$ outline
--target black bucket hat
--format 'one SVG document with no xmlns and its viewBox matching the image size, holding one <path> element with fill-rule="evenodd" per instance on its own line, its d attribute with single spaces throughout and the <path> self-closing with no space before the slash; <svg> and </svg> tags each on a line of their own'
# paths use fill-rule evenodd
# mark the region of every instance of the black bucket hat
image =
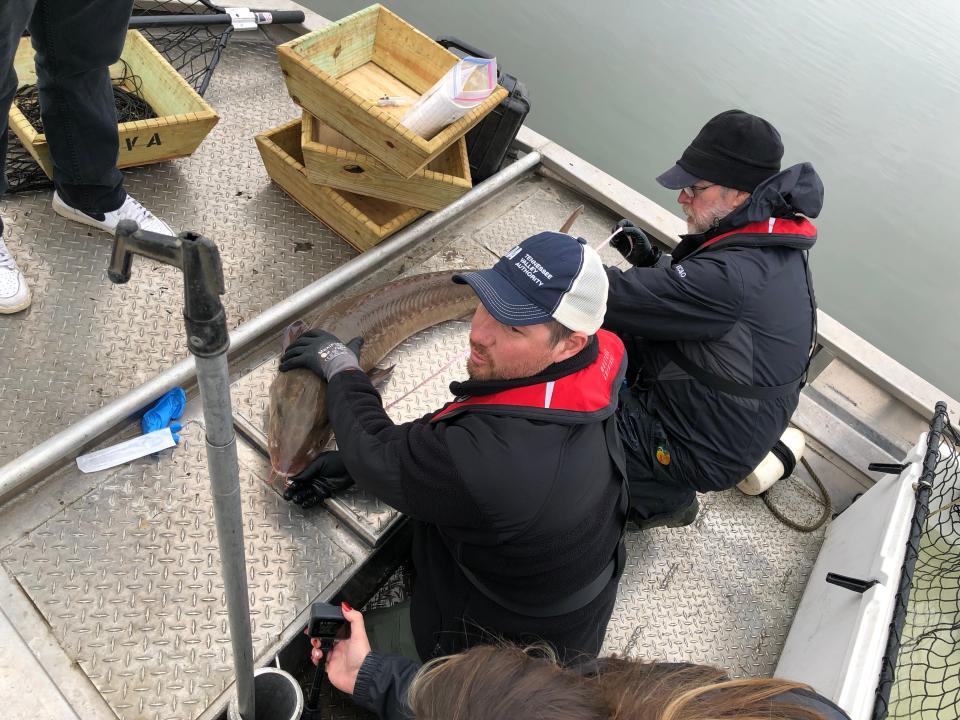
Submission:
<svg viewBox="0 0 960 720">
<path fill-rule="evenodd" d="M 669 189 L 678 189 L 695 184 L 699 180 L 705 180 L 724 186 L 750 192 L 763 181 L 780 171 L 780 162 L 783 155 L 783 146 L 778 131 L 766 120 L 740 110 L 727 110 L 708 121 L 674 166 L 658 177 L 657 182 Z"/>
</svg>

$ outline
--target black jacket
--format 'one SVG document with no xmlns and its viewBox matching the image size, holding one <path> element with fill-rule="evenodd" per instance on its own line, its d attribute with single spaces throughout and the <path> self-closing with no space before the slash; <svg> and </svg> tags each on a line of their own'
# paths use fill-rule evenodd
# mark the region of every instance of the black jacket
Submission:
<svg viewBox="0 0 960 720">
<path fill-rule="evenodd" d="M 757 187 L 748 202 L 706 233 L 683 236 L 674 253 L 652 268 L 607 269 L 610 289 L 604 327 L 619 333 L 626 343 L 632 369 L 643 368 L 636 388 L 642 405 L 661 421 L 680 473 L 698 491 L 727 489 L 747 476 L 779 439 L 798 403 L 799 385 L 773 399 L 744 398 L 703 384 L 669 357 L 676 351 L 698 368 L 738 385 L 779 386 L 799 380 L 805 372 L 815 330 L 815 301 L 806 256 L 816 239 L 816 229 L 801 214 L 815 218 L 822 205 L 823 187 L 813 167 L 806 163 L 786 169 Z"/>
<path fill-rule="evenodd" d="M 619 572 L 605 585 L 601 593 L 582 609 L 553 617 L 534 617 L 505 609 L 466 577 L 460 566 L 466 567 L 496 597 L 517 604 L 542 607 L 586 586 L 608 566 L 620 546 L 624 519 L 621 472 L 622 452 L 613 427 L 617 395 L 625 365 L 622 345 L 613 334 L 601 332 L 605 346 L 594 339 L 582 352 L 534 377 L 511 381 L 454 383 L 451 388 L 459 400 L 417 421 L 395 426 L 383 409 L 379 395 L 360 371 L 345 371 L 332 378 L 327 391 L 328 410 L 344 463 L 358 485 L 415 520 L 413 558 L 416 575 L 411 608 L 411 622 L 419 653 L 423 658 L 460 651 L 494 634 L 522 643 L 536 638 L 552 642 L 562 656 L 568 651 L 597 655 L 613 605 Z M 588 389 L 594 392 L 584 405 L 576 405 Z M 547 386 L 552 394 L 548 410 L 543 405 Z"/>
<path fill-rule="evenodd" d="M 382 720 L 410 720 L 414 718 L 407 704 L 407 695 L 410 684 L 421 666 L 419 662 L 402 656 L 382 655 L 374 651 L 367 655 L 358 673 L 353 695 L 354 702 L 361 707 L 374 713 Z M 786 692 L 774 697 L 776 701 L 799 705 L 817 713 L 827 720 L 850 720 L 845 711 L 828 699 L 810 690 L 799 689 Z M 596 662 L 579 669 L 586 676 L 602 671 L 603 657 Z"/>
</svg>

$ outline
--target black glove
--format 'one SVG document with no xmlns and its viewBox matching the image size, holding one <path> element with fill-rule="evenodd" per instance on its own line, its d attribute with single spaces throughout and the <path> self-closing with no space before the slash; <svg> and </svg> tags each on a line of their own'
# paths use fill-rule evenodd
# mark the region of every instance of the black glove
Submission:
<svg viewBox="0 0 960 720">
<path fill-rule="evenodd" d="M 328 382 L 334 375 L 345 370 L 359 369 L 358 357 L 364 340 L 360 337 L 356 337 L 346 344 L 342 343 L 335 335 L 323 330 L 310 330 L 302 335 L 286 349 L 280 360 L 279 371 L 284 372 L 297 368 L 308 368 Z"/>
<path fill-rule="evenodd" d="M 336 493 L 352 486 L 354 482 L 348 473 L 338 451 L 322 452 L 304 471 L 290 479 L 290 484 L 284 492 L 284 499 L 291 501 L 305 509 L 319 504 Z"/>
<path fill-rule="evenodd" d="M 626 219 L 621 219 L 611 231 L 622 230 L 613 237 L 610 243 L 631 265 L 638 267 L 649 267 L 655 265 L 660 258 L 661 252 L 659 248 L 653 247 L 645 233 Z"/>
</svg>

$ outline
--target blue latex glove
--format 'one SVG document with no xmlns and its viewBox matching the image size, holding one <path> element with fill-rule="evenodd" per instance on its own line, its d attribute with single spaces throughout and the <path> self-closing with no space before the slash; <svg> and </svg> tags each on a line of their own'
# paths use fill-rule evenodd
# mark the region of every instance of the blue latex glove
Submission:
<svg viewBox="0 0 960 720">
<path fill-rule="evenodd" d="M 185 392 L 180 387 L 175 387 L 162 396 L 143 416 L 141 422 L 141 427 L 144 434 L 167 427 L 171 420 L 177 419 L 182 415 L 186 400 Z M 179 437 L 175 433 L 182 429 L 178 423 L 170 427 L 174 435 L 174 439 L 179 441 Z"/>
</svg>

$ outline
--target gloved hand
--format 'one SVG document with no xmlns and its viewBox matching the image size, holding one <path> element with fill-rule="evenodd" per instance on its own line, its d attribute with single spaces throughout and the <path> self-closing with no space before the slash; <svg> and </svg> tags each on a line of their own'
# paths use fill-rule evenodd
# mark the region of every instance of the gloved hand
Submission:
<svg viewBox="0 0 960 720">
<path fill-rule="evenodd" d="M 287 348 L 281 358 L 279 370 L 284 372 L 297 368 L 308 368 L 328 382 L 337 373 L 351 369 L 359 369 L 358 357 L 364 340 L 360 337 L 356 337 L 346 344 L 342 343 L 337 337 L 327 331 L 316 329 L 306 332 Z"/>
<path fill-rule="evenodd" d="M 653 246 L 645 233 L 626 219 L 621 219 L 611 231 L 622 230 L 612 238 L 610 244 L 632 265 L 638 267 L 649 267 L 655 265 L 661 255 L 660 249 Z"/>
<path fill-rule="evenodd" d="M 284 492 L 284 498 L 306 509 L 319 504 L 337 492 L 348 488 L 354 484 L 341 459 L 339 451 L 322 452 L 305 470 L 290 479 L 290 484 Z"/>
</svg>

